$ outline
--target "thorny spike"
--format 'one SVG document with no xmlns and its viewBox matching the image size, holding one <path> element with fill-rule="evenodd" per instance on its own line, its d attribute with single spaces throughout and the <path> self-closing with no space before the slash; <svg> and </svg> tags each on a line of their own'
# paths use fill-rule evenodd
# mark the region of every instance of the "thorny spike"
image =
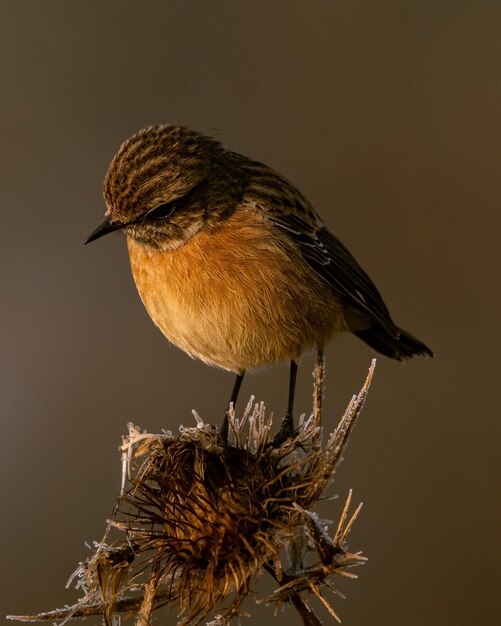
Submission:
<svg viewBox="0 0 501 626">
<path fill-rule="evenodd" d="M 311 590 L 318 599 L 322 602 L 329 612 L 339 624 L 341 620 L 331 606 L 326 600 L 320 591 L 318 585 L 313 584 L 309 586 Z"/>
<path fill-rule="evenodd" d="M 362 509 L 363 503 L 360 503 L 352 515 L 350 519 L 346 525 L 339 540 L 340 544 L 342 545 L 344 544 L 349 533 L 361 509 Z"/>
</svg>

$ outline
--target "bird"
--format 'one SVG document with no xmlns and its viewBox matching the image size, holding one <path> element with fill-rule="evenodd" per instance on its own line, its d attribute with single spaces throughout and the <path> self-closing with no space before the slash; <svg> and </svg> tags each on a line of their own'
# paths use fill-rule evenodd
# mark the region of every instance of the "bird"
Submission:
<svg viewBox="0 0 501 626">
<path fill-rule="evenodd" d="M 294 433 L 293 406 L 299 356 L 313 348 L 321 352 L 329 341 L 340 332 L 351 332 L 379 353 L 400 361 L 419 355 L 434 356 L 431 348 L 395 324 L 377 288 L 349 251 L 327 227 L 307 199 L 289 180 L 264 164 L 230 150 L 214 138 L 182 126 L 167 124 L 144 128 L 125 141 L 113 157 L 104 181 L 105 219 L 86 239 L 86 244 L 114 231 L 125 232 L 133 278 L 142 301 L 153 322 L 170 342 L 194 358 L 234 373 L 235 380 L 221 429 L 221 436 L 227 441 L 229 408 L 235 406 L 245 372 L 288 360 L 290 367 L 287 409 L 276 439 L 279 443 Z"/>
</svg>

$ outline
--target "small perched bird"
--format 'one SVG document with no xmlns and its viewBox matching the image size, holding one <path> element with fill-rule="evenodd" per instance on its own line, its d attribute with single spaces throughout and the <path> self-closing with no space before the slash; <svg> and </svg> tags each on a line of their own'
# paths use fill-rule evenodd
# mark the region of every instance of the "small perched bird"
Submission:
<svg viewBox="0 0 501 626">
<path fill-rule="evenodd" d="M 400 360 L 426 354 L 432 356 L 432 351 L 422 342 L 395 325 L 375 285 L 346 248 L 325 226 L 309 202 L 288 180 L 265 165 L 231 151 L 216 140 L 183 127 L 166 125 L 145 128 L 124 142 L 110 164 L 104 184 L 106 220 L 89 235 L 86 244 L 112 231 L 123 230 L 126 234 L 133 277 L 142 300 L 153 321 L 171 342 L 193 357 L 237 374 L 230 402 L 235 404 L 245 371 L 284 360 L 291 361 L 288 407 L 279 436 L 284 438 L 293 432 L 293 401 L 298 359 L 303 352 L 315 347 L 320 351 L 337 332 L 350 331 L 385 356 Z M 221 432 L 227 437 L 227 417 Z"/>
</svg>

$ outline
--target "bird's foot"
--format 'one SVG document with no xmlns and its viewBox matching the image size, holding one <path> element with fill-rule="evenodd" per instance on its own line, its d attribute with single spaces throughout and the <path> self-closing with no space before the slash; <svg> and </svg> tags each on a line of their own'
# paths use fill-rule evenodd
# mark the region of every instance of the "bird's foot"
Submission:
<svg viewBox="0 0 501 626">
<path fill-rule="evenodd" d="M 293 417 L 291 413 L 287 413 L 283 419 L 279 432 L 275 436 L 272 441 L 272 447 L 278 447 L 284 443 L 287 439 L 292 438 L 297 434 L 294 428 L 294 422 Z"/>
<path fill-rule="evenodd" d="M 228 415 L 229 409 L 225 414 L 221 428 L 220 432 L 220 436 L 224 445 L 228 443 L 229 427 L 229 417 Z"/>
</svg>

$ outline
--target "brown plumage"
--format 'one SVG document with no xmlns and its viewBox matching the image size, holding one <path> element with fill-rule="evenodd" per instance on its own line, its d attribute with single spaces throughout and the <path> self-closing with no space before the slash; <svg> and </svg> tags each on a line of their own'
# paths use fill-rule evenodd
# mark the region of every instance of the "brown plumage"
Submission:
<svg viewBox="0 0 501 626">
<path fill-rule="evenodd" d="M 140 296 L 151 317 L 169 340 L 189 354 L 211 364 L 236 372 L 287 359 L 297 360 L 305 349 L 325 344 L 336 330 L 345 330 L 340 304 L 324 281 L 312 273 L 295 246 L 280 232 L 275 233 L 272 225 L 256 211 L 246 210 L 232 213 L 221 227 L 200 232 L 180 247 L 168 250 L 152 249 L 129 237 L 128 243 L 132 270 Z"/>
<path fill-rule="evenodd" d="M 400 360 L 432 352 L 427 346 L 394 324 L 378 290 L 347 249 L 328 231 L 310 204 L 291 183 L 267 166 L 230 151 L 215 140 L 182 127 L 160 126 L 143 129 L 123 144 L 111 163 L 105 180 L 106 220 L 90 235 L 88 242 L 119 228 L 126 232 L 133 276 L 144 305 L 156 325 L 170 341 L 193 357 L 239 374 L 233 401 L 245 370 L 288 359 L 294 364 L 304 350 L 323 347 L 336 333 L 350 330 L 382 354 Z"/>
</svg>

